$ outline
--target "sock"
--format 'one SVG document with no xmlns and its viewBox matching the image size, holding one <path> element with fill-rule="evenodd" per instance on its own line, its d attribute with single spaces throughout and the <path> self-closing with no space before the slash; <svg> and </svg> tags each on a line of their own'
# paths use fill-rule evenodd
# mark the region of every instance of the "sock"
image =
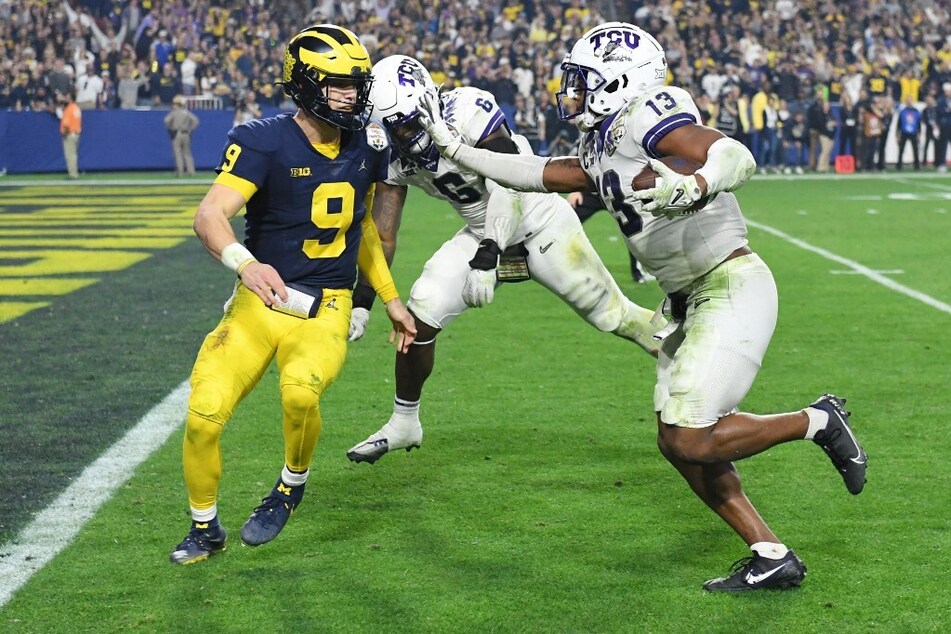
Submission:
<svg viewBox="0 0 951 634">
<path fill-rule="evenodd" d="M 812 407 L 806 407 L 803 411 L 806 413 L 809 419 L 809 426 L 804 439 L 813 439 L 816 433 L 825 429 L 828 423 L 829 417 L 828 412 Z"/>
<path fill-rule="evenodd" d="M 420 401 L 407 401 L 395 396 L 394 401 L 394 407 L 393 414 L 401 418 L 407 418 L 416 421 L 419 419 L 419 413 Z"/>
<path fill-rule="evenodd" d="M 786 546 L 780 543 L 758 542 L 750 546 L 751 549 L 754 553 L 766 558 L 773 559 L 782 559 L 790 551 Z"/>
<path fill-rule="evenodd" d="M 214 504 L 211 508 L 202 510 L 191 507 L 192 523 L 192 527 L 194 528 L 199 524 L 206 524 L 205 528 L 212 528 L 220 525 L 217 515 L 217 508 Z"/>
<path fill-rule="evenodd" d="M 284 483 L 292 487 L 299 486 L 305 484 L 309 475 L 309 469 L 301 473 L 293 472 L 285 465 L 282 470 L 281 479 Z"/>
</svg>

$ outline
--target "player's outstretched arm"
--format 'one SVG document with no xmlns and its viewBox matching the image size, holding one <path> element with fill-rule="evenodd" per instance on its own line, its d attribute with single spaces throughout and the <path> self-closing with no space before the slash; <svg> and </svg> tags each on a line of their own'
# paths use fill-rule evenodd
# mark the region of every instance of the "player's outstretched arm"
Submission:
<svg viewBox="0 0 951 634">
<path fill-rule="evenodd" d="M 390 267 L 394 259 L 397 243 L 397 235 L 401 220 L 403 208 L 407 194 L 407 187 L 390 185 L 382 182 L 376 184 L 373 200 L 371 215 L 379 237 L 386 263 Z M 353 295 L 353 306 L 348 336 L 350 342 L 358 340 L 365 334 L 376 292 L 364 274 L 360 273 Z"/>
<path fill-rule="evenodd" d="M 579 190 L 594 190 L 595 186 L 586 175 L 577 158 L 552 159 L 528 154 L 504 154 L 468 146 L 461 142 L 441 116 L 438 93 L 428 92 L 423 95 L 417 108 L 420 113 L 420 120 L 442 155 L 487 178 L 491 179 L 504 186 L 522 191 L 549 192 L 561 192 L 568 193 Z"/>
</svg>

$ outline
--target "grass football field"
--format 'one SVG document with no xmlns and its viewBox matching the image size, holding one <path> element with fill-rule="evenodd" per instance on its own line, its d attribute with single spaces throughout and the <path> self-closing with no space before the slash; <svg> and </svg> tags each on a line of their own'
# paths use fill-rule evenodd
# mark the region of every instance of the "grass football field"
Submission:
<svg viewBox="0 0 951 634">
<path fill-rule="evenodd" d="M 757 414 L 801 409 L 827 390 L 848 397 L 855 428 L 870 457 L 867 489 L 853 498 L 819 447 L 806 441 L 784 444 L 738 464 L 749 496 L 772 528 L 807 563 L 808 577 L 798 591 L 730 596 L 705 594 L 700 585 L 749 553 L 740 539 L 700 503 L 655 448 L 651 360 L 632 344 L 592 330 L 555 297 L 531 282 L 501 288 L 490 307 L 467 312 L 439 337 L 436 369 L 423 392 L 423 449 L 386 455 L 376 466 L 350 464 L 344 452 L 385 422 L 392 407 L 394 350 L 387 344 L 388 322 L 377 302 L 365 339 L 351 345 L 345 370 L 321 402 L 324 426 L 304 501 L 278 539 L 255 549 L 240 545 L 239 527 L 274 482 L 283 463 L 278 388 L 273 368 L 240 407 L 222 435 L 224 470 L 218 510 L 230 537 L 227 550 L 198 565 L 176 567 L 167 556 L 187 531 L 189 519 L 180 465 L 186 381 L 202 338 L 216 323 L 234 277 L 206 254 L 190 229 L 192 213 L 211 180 L 209 175 L 172 183 L 150 175 L 119 175 L 66 184 L 37 177 L 0 182 L 0 632 L 944 632 L 951 626 L 947 586 L 951 549 L 949 364 L 951 356 L 951 178 L 894 172 L 874 177 L 757 177 L 739 192 L 753 248 L 771 265 L 780 291 L 780 321 L 761 373 L 742 407 Z M 393 271 L 404 298 L 427 257 L 462 224 L 448 206 L 411 191 Z M 591 240 L 627 295 L 651 308 L 663 297 L 656 284 L 636 285 L 629 279 L 626 254 L 611 216 L 597 213 L 586 225 Z"/>
</svg>

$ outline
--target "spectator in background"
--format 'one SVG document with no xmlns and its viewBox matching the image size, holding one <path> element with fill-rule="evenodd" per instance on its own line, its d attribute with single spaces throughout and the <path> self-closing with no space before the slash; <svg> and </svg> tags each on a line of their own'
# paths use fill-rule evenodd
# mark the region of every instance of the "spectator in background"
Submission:
<svg viewBox="0 0 951 634">
<path fill-rule="evenodd" d="M 883 112 L 880 96 L 872 96 L 867 107 L 862 110 L 862 155 L 861 168 L 865 171 L 871 171 L 877 168 L 878 161 L 876 160 L 879 144 L 879 140 L 883 134 Z"/>
<path fill-rule="evenodd" d="M 949 142 L 951 142 L 951 82 L 944 82 L 942 86 L 943 93 L 938 99 L 936 105 L 936 120 L 938 127 L 938 134 L 935 148 L 935 163 L 936 169 L 940 172 L 947 172 L 947 151 Z"/>
<path fill-rule="evenodd" d="M 164 124 L 171 139 L 176 168 L 175 177 L 195 174 L 194 160 L 191 148 L 191 138 L 193 131 L 200 125 L 197 117 L 185 107 L 185 99 L 181 96 L 175 96 L 172 102 L 172 110 L 164 117 Z"/>
<path fill-rule="evenodd" d="M 759 83 L 759 87 L 750 102 L 750 150 L 761 168 L 765 166 L 760 160 L 763 155 L 762 151 L 763 139 L 765 132 L 765 112 L 768 105 L 770 88 L 768 81 L 763 78 Z"/>
<path fill-rule="evenodd" d="M 93 64 L 88 64 L 85 69 L 85 74 L 76 81 L 76 93 L 75 100 L 80 109 L 85 110 L 95 109 L 99 106 L 101 96 L 104 90 L 104 82 L 96 73 Z"/>
<path fill-rule="evenodd" d="M 848 92 L 844 92 L 841 96 L 839 116 L 839 144 L 835 154 L 840 155 L 857 155 L 857 136 L 859 117 L 859 111 Z"/>
<path fill-rule="evenodd" d="M 924 131 L 924 140 L 923 149 L 921 155 L 921 161 L 926 164 L 929 154 L 929 148 L 932 152 L 936 151 L 936 142 L 939 135 L 939 129 L 937 121 L 936 98 L 929 92 L 925 98 L 925 106 L 922 112 L 921 124 Z M 933 166 L 936 163 L 932 162 Z"/>
<path fill-rule="evenodd" d="M 807 115 L 809 130 L 809 169 L 824 173 L 829 170 L 831 154 L 833 149 L 836 123 L 831 113 L 831 106 L 821 90 L 817 90 L 815 99 L 810 106 Z"/>
<path fill-rule="evenodd" d="M 882 134 L 878 137 L 877 158 L 876 167 L 878 171 L 885 171 L 885 166 L 886 146 L 888 135 L 895 113 L 894 101 L 890 95 L 886 94 L 879 98 L 881 116 L 882 120 Z"/>
<path fill-rule="evenodd" d="M 802 174 L 808 161 L 808 132 L 805 114 L 802 110 L 791 112 L 783 127 L 783 139 L 786 152 L 786 166 L 785 173 L 791 173 Z"/>
<path fill-rule="evenodd" d="M 720 98 L 715 124 L 716 128 L 725 135 L 731 138 L 738 140 L 742 137 L 742 132 L 739 111 L 739 107 L 737 100 L 739 93 L 739 86 L 734 85 L 725 89 Z"/>
<path fill-rule="evenodd" d="M 71 92 L 73 88 L 73 72 L 71 67 L 67 69 L 64 59 L 60 57 L 57 57 L 48 73 L 48 84 L 53 100 L 58 102 L 58 96 L 64 96 Z"/>
<path fill-rule="evenodd" d="M 903 106 L 898 113 L 898 124 L 896 128 L 896 135 L 898 139 L 898 154 L 896 167 L 900 170 L 903 166 L 903 155 L 906 144 L 910 143 L 912 151 L 914 170 L 920 170 L 919 139 L 921 127 L 921 113 L 915 105 L 914 95 L 910 94 L 906 98 Z"/>
<path fill-rule="evenodd" d="M 256 101 L 256 94 L 252 91 L 247 91 L 236 106 L 233 124 L 235 126 L 241 125 L 254 119 L 261 118 L 262 112 Z"/>
<path fill-rule="evenodd" d="M 150 89 L 152 97 L 152 106 L 160 106 L 171 107 L 173 98 L 181 93 L 181 84 L 175 67 L 172 62 L 166 62 L 159 73 L 152 73 L 150 77 Z"/>
<path fill-rule="evenodd" d="M 182 94 L 186 96 L 192 96 L 197 94 L 197 77 L 198 63 L 195 59 L 199 56 L 195 51 L 191 50 L 187 52 L 184 60 L 180 63 L 180 77 L 182 90 Z"/>
<path fill-rule="evenodd" d="M 778 110 L 780 106 L 778 95 L 771 93 L 763 110 L 763 127 L 761 133 L 760 153 L 756 160 L 762 173 L 769 171 L 778 171 L 780 151 L 780 134 Z"/>
<path fill-rule="evenodd" d="M 131 64 L 125 63 L 119 65 L 119 81 L 117 85 L 117 94 L 118 104 L 120 109 L 135 109 L 138 105 L 140 88 L 144 86 L 148 85 L 148 77 L 138 72 Z"/>
<path fill-rule="evenodd" d="M 63 149 L 67 170 L 67 177 L 74 180 L 79 178 L 78 161 L 78 148 L 82 127 L 82 113 L 74 98 L 73 90 L 60 97 L 63 109 L 60 124 L 60 130 L 63 141 Z"/>
<path fill-rule="evenodd" d="M 521 94 L 517 94 L 515 100 L 514 131 L 526 138 L 531 146 L 533 153 L 539 154 L 542 139 L 541 134 L 544 118 L 535 106 L 534 100 L 527 99 Z"/>
</svg>

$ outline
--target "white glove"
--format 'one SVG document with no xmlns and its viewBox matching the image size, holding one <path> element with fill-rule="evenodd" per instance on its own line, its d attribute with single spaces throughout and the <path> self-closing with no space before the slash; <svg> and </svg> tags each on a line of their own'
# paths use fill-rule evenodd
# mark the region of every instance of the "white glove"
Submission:
<svg viewBox="0 0 951 634">
<path fill-rule="evenodd" d="M 683 175 L 676 172 L 658 160 L 650 159 L 647 165 L 659 175 L 658 182 L 653 188 L 636 192 L 638 198 L 645 201 L 642 211 L 651 213 L 655 217 L 664 216 L 671 218 L 682 215 L 689 215 L 697 211 L 688 209 L 702 197 L 702 193 L 694 175 Z"/>
<path fill-rule="evenodd" d="M 494 268 L 489 270 L 471 269 L 468 273 L 464 285 L 462 293 L 463 299 L 467 306 L 478 308 L 493 302 L 496 282 L 496 271 Z"/>
<path fill-rule="evenodd" d="M 419 120 L 442 155 L 452 159 L 460 144 L 458 139 L 458 135 L 453 132 L 443 118 L 441 112 L 441 103 L 438 90 L 426 90 L 420 98 L 417 109 L 420 115 Z"/>
<path fill-rule="evenodd" d="M 348 341 L 352 342 L 361 338 L 365 333 L 370 316 L 370 310 L 358 307 L 352 309 L 349 327 Z"/>
</svg>

